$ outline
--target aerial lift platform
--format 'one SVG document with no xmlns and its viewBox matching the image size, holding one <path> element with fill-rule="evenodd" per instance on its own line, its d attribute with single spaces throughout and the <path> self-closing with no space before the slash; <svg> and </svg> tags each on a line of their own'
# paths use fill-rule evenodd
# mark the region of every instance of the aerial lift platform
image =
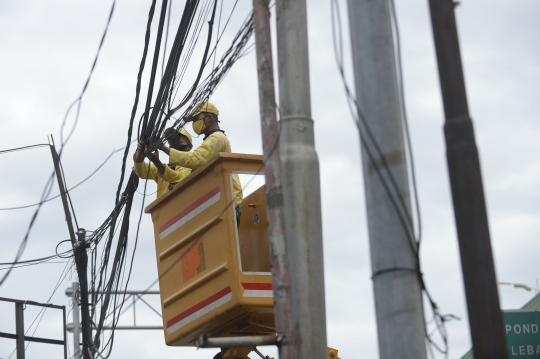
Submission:
<svg viewBox="0 0 540 359">
<path fill-rule="evenodd" d="M 200 337 L 226 338 L 231 337 L 276 335 L 274 324 L 272 279 L 271 275 L 264 186 L 260 187 L 245 197 L 240 205 L 241 219 L 237 223 L 232 184 L 232 174 L 265 175 L 261 155 L 219 153 L 203 166 L 199 168 L 169 191 L 146 207 L 146 213 L 150 213 L 153 221 L 165 342 L 171 346 L 193 346 Z M 222 350 L 223 358 L 245 358 L 253 348 Z M 329 348 L 329 358 L 337 359 L 337 350 Z"/>
</svg>

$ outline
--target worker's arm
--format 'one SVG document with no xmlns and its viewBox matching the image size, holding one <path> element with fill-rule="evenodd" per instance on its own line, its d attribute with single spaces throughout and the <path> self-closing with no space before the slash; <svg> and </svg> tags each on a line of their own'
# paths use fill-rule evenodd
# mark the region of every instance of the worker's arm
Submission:
<svg viewBox="0 0 540 359">
<path fill-rule="evenodd" d="M 169 158 L 169 163 L 192 169 L 196 169 L 200 167 L 210 160 L 213 156 L 222 151 L 223 146 L 222 142 L 219 138 L 211 136 L 204 141 L 201 146 L 200 146 L 192 152 L 185 152 L 176 150 L 172 148 L 170 149 Z"/>
<path fill-rule="evenodd" d="M 158 171 L 155 165 L 151 164 L 149 164 L 143 161 L 141 162 L 137 162 L 136 159 L 136 152 L 133 157 L 134 157 L 134 170 L 137 176 L 144 179 L 151 179 L 155 181 L 159 180 L 158 179 Z"/>
<path fill-rule="evenodd" d="M 178 171 L 176 171 L 167 166 L 166 167 L 164 173 L 159 175 L 160 178 L 169 183 L 175 183 L 179 182 L 189 175 L 190 173 L 191 175 L 192 170 L 188 168 L 183 168 Z"/>
<path fill-rule="evenodd" d="M 134 159 L 133 157 L 135 163 L 139 163 L 143 162 L 145 157 L 144 155 L 145 145 L 144 141 L 140 140 L 137 146 L 137 149 L 134 155 Z"/>
<path fill-rule="evenodd" d="M 163 174 L 165 171 L 166 166 L 160 161 L 159 157 L 159 153 L 158 151 L 154 152 L 151 152 L 146 149 L 145 152 L 146 157 L 150 159 L 150 160 L 155 166 L 157 168 L 158 174 Z"/>
</svg>

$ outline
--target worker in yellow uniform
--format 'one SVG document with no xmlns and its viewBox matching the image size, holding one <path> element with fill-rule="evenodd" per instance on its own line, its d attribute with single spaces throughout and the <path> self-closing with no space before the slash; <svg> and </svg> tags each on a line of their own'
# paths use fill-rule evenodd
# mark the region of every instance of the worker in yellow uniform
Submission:
<svg viewBox="0 0 540 359">
<path fill-rule="evenodd" d="M 134 172 L 141 178 L 153 179 L 157 184 L 157 190 L 156 199 L 173 188 L 175 184 L 179 182 L 190 174 L 192 169 L 180 166 L 172 165 L 167 166 L 159 161 L 150 164 L 144 163 L 145 154 L 147 152 L 144 140 L 138 143 L 137 149 L 133 157 L 134 161 Z M 171 148 L 173 148 L 177 151 L 184 151 L 188 152 L 193 148 L 191 135 L 183 129 L 177 132 L 171 128 L 167 128 L 164 133 Z"/>
<path fill-rule="evenodd" d="M 195 170 L 203 165 L 218 153 L 223 152 L 231 153 L 231 146 L 228 139 L 220 128 L 218 118 L 219 112 L 215 105 L 209 102 L 204 102 L 196 105 L 191 113 L 186 117 L 186 121 L 192 121 L 192 126 L 195 133 L 204 135 L 203 143 L 192 152 L 185 152 L 165 146 L 159 148 L 169 156 L 169 163 Z M 234 195 L 234 202 L 237 218 L 239 224 L 240 214 L 239 206 L 243 198 L 241 183 L 237 174 L 232 175 Z M 154 163 L 160 162 L 157 153 L 148 154 L 148 158 Z"/>
</svg>

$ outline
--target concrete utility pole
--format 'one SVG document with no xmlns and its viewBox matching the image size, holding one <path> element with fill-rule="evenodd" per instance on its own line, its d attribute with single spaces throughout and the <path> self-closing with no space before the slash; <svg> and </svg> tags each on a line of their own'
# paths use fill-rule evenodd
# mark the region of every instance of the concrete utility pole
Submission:
<svg viewBox="0 0 540 359">
<path fill-rule="evenodd" d="M 292 309 L 290 319 L 292 323 L 292 344 L 296 346 L 298 358 L 322 359 L 327 357 L 324 278 L 321 213 L 319 161 L 314 147 L 314 133 L 311 115 L 306 0 L 276 0 L 276 11 L 281 129 L 280 142 L 280 152 L 282 169 L 283 201 L 285 213 L 285 233 L 288 270 L 290 274 Z"/>
<path fill-rule="evenodd" d="M 357 99 L 366 123 L 361 124 L 363 170 L 368 221 L 380 358 L 426 358 L 425 327 L 416 253 L 418 249 L 414 239 L 407 168 L 398 82 L 395 47 L 392 28 L 390 0 L 348 0 L 348 6 Z"/>
<path fill-rule="evenodd" d="M 429 0 L 431 15 L 446 122 L 444 128 L 447 147 L 447 157 L 461 259 L 473 348 L 474 358 L 507 358 L 506 343 L 499 301 L 495 271 L 490 239 L 489 230 L 478 151 L 476 146 L 473 125 L 469 114 L 454 10 L 455 2 L 451 0 Z"/>
<path fill-rule="evenodd" d="M 274 298 L 274 317 L 276 332 L 284 337 L 279 346 L 279 359 L 286 359 L 299 358 L 296 346 L 289 340 L 292 336 L 290 319 L 292 306 L 291 298 L 289 273 L 287 269 L 287 263 L 285 235 L 285 225 L 281 179 L 281 171 L 280 152 L 278 144 L 279 136 L 279 126 L 276 115 L 276 104 L 271 41 L 271 36 L 269 2 L 265 0 L 253 0 L 255 33 L 261 121 L 265 174 L 265 184 L 268 225 L 268 236 L 270 244 Z"/>
</svg>

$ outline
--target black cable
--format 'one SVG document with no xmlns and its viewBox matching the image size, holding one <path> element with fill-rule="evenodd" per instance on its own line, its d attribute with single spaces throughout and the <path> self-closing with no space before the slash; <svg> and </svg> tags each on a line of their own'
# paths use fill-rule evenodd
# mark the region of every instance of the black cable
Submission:
<svg viewBox="0 0 540 359">
<path fill-rule="evenodd" d="M 80 105 L 94 70 L 107 33 L 108 28 L 113 14 L 116 0 L 113 0 L 113 2 L 106 26 L 99 45 L 98 50 L 91 68 L 90 72 L 79 96 L 68 108 L 65 115 L 60 129 L 61 143 L 60 150 L 58 156 L 60 159 L 64 148 L 64 147 L 69 140 L 75 129 L 77 124 L 80 111 Z M 25 235 L 19 246 L 14 262 L 18 261 L 22 255 L 26 246 L 32 228 L 43 203 L 43 201 L 47 199 L 51 191 L 52 187 L 54 172 L 54 170 L 49 177 L 44 188 L 40 201 L 36 210 L 32 216 Z M 72 129 L 64 141 L 63 138 L 63 129 L 65 125 L 71 109 L 78 102 L 77 114 Z M 13 268 L 12 266 L 5 275 L 4 275 L 0 281 L 0 286 L 4 283 Z"/>
<path fill-rule="evenodd" d="M 23 150 L 35 148 L 47 146 L 50 146 L 47 144 L 35 144 L 37 145 L 33 145 L 21 147 L 5 150 L 0 151 L 0 154 L 3 154 Z"/>
<path fill-rule="evenodd" d="M 132 171 L 128 185 L 124 192 L 123 199 L 125 198 L 124 216 L 120 230 L 119 239 L 116 249 L 115 255 L 113 259 L 111 271 L 111 276 L 107 282 L 105 298 L 102 304 L 101 313 L 94 339 L 95 346 L 99 348 L 100 344 L 100 336 L 103 326 L 103 322 L 109 305 L 111 293 L 113 291 L 113 287 L 117 287 L 118 279 L 121 272 L 119 269 L 125 261 L 126 248 L 127 244 L 129 225 L 129 215 L 133 199 L 133 195 L 138 185 L 138 178 L 133 171 Z M 107 246 L 107 257 L 111 247 L 112 239 L 112 232 L 109 236 L 109 240 Z M 110 335 L 114 335 L 112 331 Z M 105 261 L 107 264 L 108 260 Z"/>
<path fill-rule="evenodd" d="M 155 80 L 159 57 L 160 51 L 161 42 L 166 15 L 167 9 L 167 0 L 162 0 L 161 11 L 158 27 L 157 35 L 155 45 L 154 56 L 152 64 L 145 109 L 145 117 L 144 117 L 142 130 L 143 134 L 139 139 L 146 140 L 147 138 L 147 129 L 149 118 L 150 110 L 153 94 Z"/>
<path fill-rule="evenodd" d="M 398 216 L 400 222 L 404 229 L 404 233 L 408 238 L 411 251 L 416 254 L 417 252 L 416 240 L 411 236 L 411 232 L 413 232 L 412 221 L 403 197 L 395 180 L 387 162 L 375 138 L 368 125 L 365 117 L 356 99 L 353 95 L 345 81 L 343 65 L 343 54 L 341 36 L 341 27 L 339 27 L 339 40 L 340 50 L 338 51 L 336 47 L 335 32 L 335 24 L 333 27 L 334 49 L 338 68 L 344 84 L 349 106 L 353 103 L 359 118 L 354 115 L 354 111 L 350 108 L 357 127 L 363 148 L 365 149 L 371 164 L 374 168 Z M 390 181 L 390 184 L 386 181 L 371 149 L 366 143 L 371 142 L 378 158 L 380 158 L 384 170 Z M 336 14 L 340 25 L 341 19 L 339 13 L 339 6 L 335 0 L 333 0 L 331 9 L 332 11 L 332 23 L 334 24 L 334 5 L 336 8 Z M 397 201 L 390 188 L 391 186 L 397 194 Z M 365 137 L 366 133 L 368 137 Z"/>
<path fill-rule="evenodd" d="M 124 153 L 122 161 L 121 171 L 121 175 L 119 183 L 117 188 L 115 204 L 118 205 L 119 201 L 120 192 L 123 184 L 126 164 L 127 157 L 131 141 L 134 120 L 138 105 L 140 93 L 142 73 L 143 73 L 146 61 L 146 58 L 148 51 L 149 42 L 151 30 L 151 26 L 155 9 L 156 0 L 153 0 L 149 12 L 145 36 L 145 40 L 143 53 L 142 58 L 140 63 L 137 77 L 136 92 L 134 103 L 132 107 L 131 115 L 129 123 L 127 142 Z"/>
<path fill-rule="evenodd" d="M 191 88 L 182 100 L 180 104 L 176 108 L 172 110 L 173 112 L 178 109 L 184 106 L 189 100 L 192 96 L 196 89 L 199 83 L 204 69 L 207 62 L 208 52 L 210 47 L 212 35 L 212 31 L 213 27 L 217 4 L 217 0 L 214 2 L 214 6 L 211 19 L 209 22 L 209 28 L 207 38 L 207 42 L 204 53 L 202 61 L 196 79 Z M 163 128 L 165 121 L 162 126 L 158 129 L 157 133 L 162 133 Z"/>
<path fill-rule="evenodd" d="M 170 0 L 168 6 L 167 22 L 165 40 L 163 49 L 162 62 L 162 66 L 161 77 L 163 77 L 164 73 L 165 60 L 165 56 L 167 48 L 168 37 L 170 24 L 170 20 L 172 4 L 173 0 Z"/>
<path fill-rule="evenodd" d="M 90 72 L 87 78 L 80 95 L 69 107 L 65 115 L 64 120 L 61 126 L 60 137 L 61 135 L 61 147 L 59 153 L 59 158 L 62 151 L 63 146 L 67 143 L 74 131 L 78 121 L 82 99 L 88 86 L 93 73 L 97 64 L 98 58 L 105 40 L 112 17 L 114 12 L 116 0 L 113 0 L 111 8 L 103 34 L 100 42 L 98 48 L 97 52 L 91 67 Z M 78 104 L 76 116 L 73 127 L 64 142 L 63 138 L 63 129 L 66 123 L 67 117 L 70 113 L 71 109 L 75 104 Z"/>
<path fill-rule="evenodd" d="M 25 267 L 32 266 L 40 264 L 58 264 L 67 263 L 64 261 L 50 261 L 53 259 L 48 259 L 50 260 L 45 260 L 41 262 L 33 263 L 18 265 L 13 265 L 11 268 L 16 269 Z M 0 271 L 7 270 L 10 268 L 1 268 L 0 267 Z"/>
<path fill-rule="evenodd" d="M 58 257 L 63 258 L 70 258 L 68 257 L 61 257 L 61 255 L 63 255 L 67 253 L 74 251 L 72 250 L 67 250 L 69 251 L 62 252 L 62 253 L 49 256 L 35 259 L 22 261 L 12 262 L 0 263 L 0 266 L 9 265 L 15 265 L 29 263 L 39 262 L 41 261 L 53 259 Z"/>
<path fill-rule="evenodd" d="M 139 218 L 138 227 L 128 272 L 125 271 L 127 264 L 126 257 L 127 251 L 129 220 L 133 195 L 138 185 L 134 181 L 139 179 L 132 173 L 133 180 L 128 182 L 122 198 L 117 195 L 117 205 L 111 214 L 101 226 L 90 236 L 90 241 L 95 248 L 107 231 L 109 231 L 102 253 L 101 263 L 98 269 L 93 270 L 91 283 L 95 289 L 106 293 L 93 299 L 93 313 L 97 310 L 96 306 L 99 302 L 101 307 L 99 317 L 95 324 L 94 349 L 101 350 L 98 355 L 107 352 L 106 357 L 110 355 L 114 339 L 114 329 L 106 342 L 100 349 L 104 319 L 112 314 L 113 329 L 118 322 L 117 308 L 122 308 L 126 297 L 111 294 L 118 291 L 119 287 L 125 285 L 126 290 L 129 282 L 139 235 L 140 222 L 142 217 L 142 211 Z M 165 121 L 162 120 L 165 108 L 170 102 L 171 91 L 180 58 L 191 26 L 196 26 L 192 36 L 192 40 L 199 34 L 203 24 L 201 20 L 207 17 L 212 1 L 208 0 L 200 12 L 196 12 L 198 1 L 187 1 L 160 87 L 151 112 L 148 106 L 139 123 L 140 128 L 139 137 L 144 140 L 160 133 L 166 120 L 171 117 L 173 113 L 167 113 Z M 252 14 L 250 14 L 217 68 L 199 87 L 195 84 L 192 88 L 197 87 L 192 106 L 203 97 L 208 98 L 210 94 L 216 87 L 242 51 L 253 30 Z M 123 217 L 114 258 L 110 256 L 116 223 L 123 213 Z M 211 29 L 216 10 L 217 0 L 213 1 L 212 18 L 209 25 Z M 207 44 L 203 63 L 207 63 L 209 45 Z M 186 58 L 190 57 L 191 50 L 187 52 Z M 190 46 L 196 42 L 191 40 Z M 157 60 L 153 61 L 153 69 Z M 175 121 L 180 123 L 181 117 Z M 195 23 L 193 18 L 198 17 Z M 123 166 L 126 166 L 124 157 Z M 143 193 L 146 194 L 146 185 Z"/>
<path fill-rule="evenodd" d="M 250 13 L 233 40 L 232 44 L 222 57 L 219 63 L 199 86 L 192 98 L 191 104 L 187 107 L 177 121 L 173 123 L 172 127 L 178 130 L 184 127 L 185 123 L 184 117 L 191 112 L 197 103 L 206 102 L 239 57 L 252 34 L 254 28 L 253 21 L 253 13 Z M 165 138 L 161 138 L 148 146 L 152 152 L 164 144 Z M 180 108 L 174 108 L 166 115 L 169 117 Z"/>
<path fill-rule="evenodd" d="M 54 172 L 50 175 L 42 193 L 40 203 L 31 218 L 30 223 L 25 234 L 16 254 L 14 262 L 18 262 L 22 255 L 26 246 L 29 236 L 31 230 L 37 218 L 37 216 L 45 198 L 49 195 L 52 188 L 53 178 Z M 0 281 L 0 286 L 2 285 L 9 275 L 14 267 L 12 266 L 6 270 L 9 270 L 4 275 Z"/>
<path fill-rule="evenodd" d="M 70 258 L 61 256 L 65 253 L 69 252 L 73 252 L 73 249 L 69 250 L 66 252 L 58 254 L 58 248 L 62 243 L 69 242 L 71 243 L 72 241 L 71 239 L 67 239 L 58 243 L 55 249 L 55 252 L 58 257 L 63 258 Z"/>
<path fill-rule="evenodd" d="M 142 131 L 141 135 L 143 140 L 153 142 L 155 137 L 158 137 L 162 130 L 168 117 L 163 121 L 161 120 L 163 111 L 167 106 L 171 88 L 174 80 L 174 76 L 177 70 L 180 57 L 184 48 L 185 40 L 193 23 L 193 18 L 199 1 L 188 1 L 185 8 L 169 59 L 165 73 L 160 86 L 158 94 L 154 103 L 154 108 L 149 118 L 145 117 L 142 127 Z M 213 15 L 209 25 L 209 36 L 211 36 L 211 31 L 213 23 Z M 200 77 L 201 69 L 192 88 L 196 87 Z M 207 56 L 209 44 L 204 55 Z M 189 92 L 187 96 L 191 95 L 192 91 Z M 213 3 L 217 5 L 217 0 Z M 213 14 L 215 15 L 215 5 Z"/>
<path fill-rule="evenodd" d="M 418 232 L 416 236 L 416 240 L 419 247 L 422 239 L 422 226 L 419 202 L 417 186 L 416 175 L 413 152 L 412 151 L 412 143 L 410 135 L 407 114 L 405 107 L 405 97 L 403 85 L 404 81 L 403 76 L 401 56 L 401 44 L 397 19 L 394 1 L 391 1 L 391 8 L 390 6 L 395 31 L 397 56 L 396 55 L 398 66 L 397 65 L 398 81 L 400 106 L 403 117 L 404 132 L 409 156 L 409 160 L 411 171 L 410 170 L 414 197 L 414 202 L 416 210 L 417 228 Z"/>
<path fill-rule="evenodd" d="M 216 43 L 211 53 L 210 52 L 210 56 L 214 55 L 214 58 L 217 53 L 217 47 L 225 31 L 228 26 L 229 22 L 236 7 L 238 3 L 238 0 L 236 0 L 231 11 L 227 20 L 221 33 L 218 37 L 216 41 Z M 214 67 L 215 65 L 215 60 L 213 66 Z M 221 17 L 221 12 L 220 15 Z"/>
<path fill-rule="evenodd" d="M 98 172 L 114 154 L 124 149 L 124 147 L 116 150 L 113 150 L 109 156 L 88 176 L 80 182 L 66 191 L 66 193 L 68 193 L 84 183 Z M 47 199 L 42 202 L 32 204 L 23 206 L 6 208 L 0 208 L 0 211 L 7 210 L 14 210 L 27 208 L 37 206 L 42 203 L 45 203 L 55 199 L 61 197 L 61 194 L 56 195 Z M 47 144 L 46 146 L 51 146 Z"/>
<path fill-rule="evenodd" d="M 341 20 L 339 12 L 339 5 L 336 0 L 333 0 L 331 6 L 332 27 L 334 44 L 334 48 L 338 69 L 340 73 L 345 90 L 349 106 L 353 103 L 359 118 L 354 115 L 354 111 L 351 108 L 351 113 L 358 128 L 362 146 L 365 150 L 395 210 L 407 236 L 411 239 L 410 234 L 410 229 L 414 234 L 414 226 L 410 215 L 403 201 L 403 197 L 399 191 L 392 174 L 380 149 L 375 139 L 370 130 L 366 120 L 356 98 L 352 94 L 347 84 L 344 73 L 341 34 Z M 419 248 L 421 241 L 421 223 L 418 196 L 414 171 L 414 162 L 411 161 L 411 166 L 415 204 L 417 213 L 418 227 L 418 237 L 414 242 L 415 246 L 408 240 L 415 258 L 417 276 L 422 290 L 426 295 L 430 304 L 437 327 L 436 330 L 440 333 L 446 349 L 439 348 L 431 339 L 426 330 L 426 337 L 429 343 L 447 357 L 448 351 L 447 332 L 443 323 L 451 318 L 458 318 L 452 315 L 441 315 L 437 306 L 426 287 L 420 267 L 419 252 Z M 404 99 L 402 83 L 403 83 L 401 68 L 399 37 L 399 33 L 395 11 L 392 3 L 391 8 L 394 24 L 395 35 L 397 39 L 398 72 L 400 77 L 400 108 L 403 113 L 404 133 L 407 140 L 409 154 L 409 158 L 412 159 L 412 150 L 404 104 Z M 385 169 L 390 180 L 390 184 L 388 184 L 381 172 L 367 143 L 367 139 L 370 139 L 377 154 L 383 164 L 383 168 Z M 338 23 L 340 52 L 336 49 L 335 17 L 337 17 Z M 393 198 L 393 194 L 390 190 L 390 185 L 394 188 L 398 196 L 398 201 Z M 404 218 L 398 202 L 405 212 L 406 218 Z M 360 122 L 369 138 L 365 137 Z"/>
<path fill-rule="evenodd" d="M 142 295 L 146 294 L 152 287 L 181 261 L 190 251 L 198 242 L 198 239 L 202 238 L 210 228 L 212 228 L 211 224 L 198 235 L 198 236 L 189 247 L 185 250 L 183 254 L 178 258 L 145 289 L 141 294 Z M 280 121 L 278 121 L 278 133 L 276 137 L 276 140 L 268 154 L 265 159 L 263 159 L 261 166 L 254 172 L 261 172 L 264 168 L 266 162 L 270 160 L 272 157 L 279 144 L 281 129 Z M 231 201 L 227 203 L 223 210 L 221 212 L 216 218 L 217 221 L 228 209 L 232 207 L 234 203 L 234 198 Z M 134 301 L 125 307 L 122 313 L 128 310 L 140 298 L 136 298 Z M 248 187 L 257 175 L 253 175 L 251 179 L 246 183 L 245 187 Z M 279 107 L 276 103 L 275 105 L 281 118 L 281 112 Z"/>
<path fill-rule="evenodd" d="M 215 50 L 216 48 L 216 51 L 214 51 L 213 62 L 212 68 L 214 69 L 215 68 L 215 64 L 217 53 L 217 48 L 219 41 L 219 36 L 221 20 L 222 16 L 223 4 L 223 0 L 221 0 L 220 11 L 218 21 L 218 25 L 217 32 L 218 36 L 216 38 L 216 43 L 214 47 Z"/>
<path fill-rule="evenodd" d="M 140 225 L 144 208 L 145 196 L 143 196 L 139 218 L 137 228 L 135 241 L 134 248 L 132 252 L 132 256 L 128 276 L 126 282 L 125 281 L 124 293 L 122 297 L 122 301 L 119 307 L 115 306 L 113 311 L 114 315 L 117 311 L 122 311 L 122 307 L 125 302 L 125 294 L 127 290 L 127 286 L 129 282 L 131 276 L 134 260 L 134 258 L 138 242 L 139 236 Z M 113 323 L 112 328 L 116 327 L 120 318 L 121 313 L 117 316 L 116 323 L 115 319 L 113 314 Z M 143 193 L 146 193 L 148 178 L 145 178 L 145 184 Z M 111 351 L 112 349 L 112 342 L 114 334 L 114 328 L 111 334 Z M 110 354 L 110 351 L 106 356 L 107 358 Z M 149 166 L 148 171 L 149 173 L 150 168 Z M 148 177 L 148 172 L 146 176 Z"/>
<path fill-rule="evenodd" d="M 210 2 L 208 1 L 206 6 L 203 6 L 203 10 L 200 11 L 197 19 L 191 33 L 191 37 L 186 46 L 185 39 L 181 56 L 178 60 L 179 64 L 175 75 L 173 79 L 167 100 L 167 112 L 171 112 L 171 105 L 175 100 L 178 93 L 179 87 L 182 82 L 195 49 L 197 43 L 204 26 L 204 20 L 208 15 Z"/>
</svg>

